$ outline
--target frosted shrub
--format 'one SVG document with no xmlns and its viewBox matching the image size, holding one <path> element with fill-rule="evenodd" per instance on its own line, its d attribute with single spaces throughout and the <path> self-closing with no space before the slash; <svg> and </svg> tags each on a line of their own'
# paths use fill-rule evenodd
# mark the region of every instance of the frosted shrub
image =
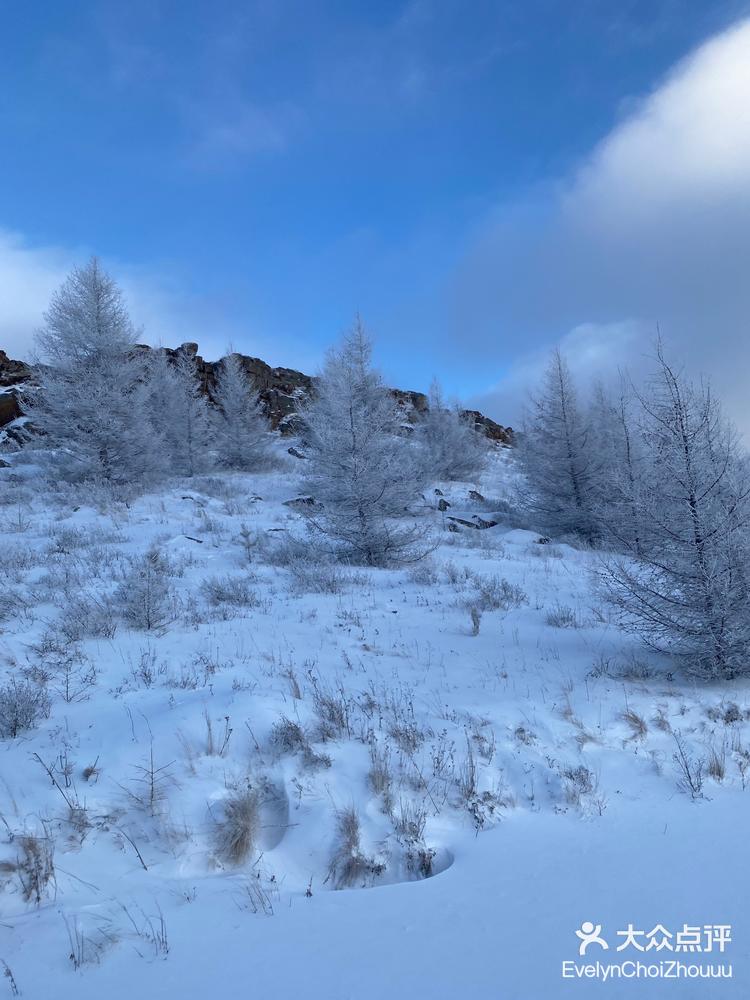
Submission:
<svg viewBox="0 0 750 1000">
<path fill-rule="evenodd" d="M 0 622 L 16 619 L 19 616 L 28 608 L 28 603 L 18 591 L 8 590 L 0 594 Z"/>
<path fill-rule="evenodd" d="M 278 538 L 259 537 L 256 542 L 256 547 L 267 564 L 285 568 L 291 577 L 292 589 L 300 593 L 338 593 L 348 585 L 366 585 L 370 579 L 366 573 L 341 565 L 331 548 L 319 537 L 299 538 L 291 534 Z"/>
<path fill-rule="evenodd" d="M 591 770 L 583 765 L 565 767 L 562 772 L 564 794 L 567 802 L 572 806 L 581 807 L 582 798 L 594 794 L 597 788 L 597 778 Z"/>
<path fill-rule="evenodd" d="M 308 745 L 307 737 L 301 725 L 297 722 L 282 715 L 282 718 L 273 724 L 269 737 L 270 744 L 281 753 L 293 754 L 305 749 Z"/>
<path fill-rule="evenodd" d="M 463 414 L 457 406 L 446 406 L 439 383 L 435 379 L 430 387 L 429 407 L 416 426 L 415 432 L 416 442 L 421 451 L 426 475 L 434 480 L 476 480 L 486 462 L 488 454 L 488 441 L 474 429 L 471 419 Z"/>
<path fill-rule="evenodd" d="M 557 604 L 551 608 L 544 617 L 545 624 L 550 625 L 554 628 L 578 628 L 580 624 L 575 608 L 571 608 L 569 604 Z"/>
<path fill-rule="evenodd" d="M 673 758 L 677 775 L 677 784 L 680 789 L 691 796 L 694 800 L 703 797 L 702 792 L 704 778 L 705 762 L 704 758 L 698 758 L 691 754 L 685 739 L 678 730 L 672 733 L 676 748 Z"/>
<path fill-rule="evenodd" d="M 94 637 L 112 638 L 115 634 L 117 626 L 109 599 L 91 594 L 72 594 L 63 605 L 56 627 L 63 638 L 70 642 L 78 642 L 85 638 Z"/>
<path fill-rule="evenodd" d="M 507 579 L 496 576 L 488 577 L 476 576 L 474 580 L 477 590 L 477 595 L 473 602 L 481 611 L 498 610 L 507 611 L 528 604 L 528 598 L 525 592 L 517 585 L 510 583 Z"/>
<path fill-rule="evenodd" d="M 318 562 L 331 561 L 331 555 L 317 540 L 303 539 L 290 534 L 285 534 L 280 537 L 264 535 L 256 535 L 252 544 L 255 549 L 266 564 L 281 567 L 288 567 L 291 563 L 301 560 L 312 560 Z"/>
<path fill-rule="evenodd" d="M 259 606 L 260 602 L 258 595 L 251 587 L 251 581 L 242 577 L 223 576 L 206 579 L 201 586 L 201 593 L 205 600 L 212 605 L 226 604 L 238 607 L 254 608 Z"/>
<path fill-rule="evenodd" d="M 558 603 L 547 612 L 545 616 L 545 623 L 556 628 L 576 628 L 580 627 L 581 623 L 575 609 L 569 606 Z"/>
<path fill-rule="evenodd" d="M 426 559 L 410 568 L 407 576 L 410 582 L 418 585 L 429 586 L 433 586 L 439 583 L 439 575 L 438 568 L 430 559 Z"/>
<path fill-rule="evenodd" d="M 423 842 L 427 816 L 427 811 L 423 803 L 417 803 L 410 800 L 400 799 L 394 818 L 394 829 L 399 838 L 408 843 L 419 843 Z"/>
<path fill-rule="evenodd" d="M 325 685 L 316 678 L 312 678 L 313 682 L 312 692 L 314 709 L 318 720 L 317 738 L 323 741 L 352 737 L 352 714 L 355 707 L 354 699 L 346 692 L 341 682 L 337 681 L 333 686 Z"/>
<path fill-rule="evenodd" d="M 479 634 L 483 612 L 497 610 L 508 611 L 528 603 L 528 598 L 526 594 L 521 588 L 498 576 L 486 577 L 476 574 L 471 574 L 471 581 L 474 586 L 474 592 L 462 602 L 467 609 L 471 620 L 471 634 L 475 636 Z"/>
<path fill-rule="evenodd" d="M 330 767 L 332 763 L 331 759 L 328 755 L 316 752 L 312 747 L 304 730 L 299 723 L 283 716 L 272 727 L 269 737 L 270 745 L 280 754 L 300 754 L 304 764 L 311 768 Z"/>
<path fill-rule="evenodd" d="M 20 583 L 25 572 L 41 563 L 43 559 L 39 552 L 27 547 L 16 546 L 12 547 L 5 543 L 0 551 L 0 575 L 7 580 Z"/>
<path fill-rule="evenodd" d="M 170 580 L 170 564 L 157 550 L 152 549 L 136 562 L 115 595 L 115 602 L 124 621 L 133 628 L 149 631 L 163 629 L 175 617 L 175 602 Z"/>
<path fill-rule="evenodd" d="M 348 586 L 365 585 L 370 581 L 366 573 L 355 571 L 330 562 L 319 562 L 306 559 L 292 559 L 287 567 L 295 590 L 301 593 L 318 593 L 335 594 L 339 593 Z"/>
<path fill-rule="evenodd" d="M 50 700 L 45 688 L 32 682 L 24 681 L 19 682 L 14 677 L 9 683 L 0 689 L 0 738 L 15 738 L 19 733 L 34 728 L 41 718 L 48 717 L 50 709 Z"/>
</svg>

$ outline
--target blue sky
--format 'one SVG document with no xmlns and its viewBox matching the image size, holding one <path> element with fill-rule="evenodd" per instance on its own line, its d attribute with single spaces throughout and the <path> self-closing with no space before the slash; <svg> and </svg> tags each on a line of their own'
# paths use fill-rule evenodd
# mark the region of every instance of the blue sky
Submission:
<svg viewBox="0 0 750 1000">
<path fill-rule="evenodd" d="M 449 392 L 481 400 L 498 415 L 539 352 L 561 339 L 585 355 L 632 342 L 633 331 L 670 318 L 672 307 L 644 291 L 642 277 L 623 282 L 634 294 L 619 296 L 621 267 L 639 268 L 638 253 L 617 257 L 617 276 L 605 276 L 601 298 L 569 293 L 584 283 L 589 261 L 607 257 L 608 237 L 572 237 L 574 267 L 568 258 L 570 198 L 591 198 L 589 176 L 598 170 L 612 186 L 601 204 L 628 203 L 631 176 L 607 170 L 607 147 L 642 118 L 674 78 L 691 74 L 680 61 L 739 24 L 747 6 L 734 0 L 587 0 L 355 2 L 79 2 L 41 2 L 5 5 L 0 53 L 0 292 L 19 301 L 0 309 L 0 339 L 23 354 L 45 302 L 35 302 L 71 263 L 95 251 L 123 281 L 146 339 L 168 343 L 195 338 L 210 357 L 229 345 L 279 364 L 312 369 L 358 308 L 377 339 L 379 361 L 393 382 L 422 389 L 436 372 Z M 678 229 L 694 191 L 690 187 L 668 221 Z M 655 148 L 670 146 L 673 112 Z M 685 272 L 680 262 L 668 298 L 675 299 Z M 744 132 L 748 122 L 731 119 L 726 126 Z M 667 169 L 661 192 L 673 188 Z M 704 92 L 702 77 L 688 94 Z"/>
</svg>

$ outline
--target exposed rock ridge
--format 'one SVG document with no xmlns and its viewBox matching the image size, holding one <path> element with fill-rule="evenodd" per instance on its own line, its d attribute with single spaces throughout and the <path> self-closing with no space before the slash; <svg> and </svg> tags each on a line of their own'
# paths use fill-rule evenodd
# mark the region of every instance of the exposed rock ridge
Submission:
<svg viewBox="0 0 750 1000">
<path fill-rule="evenodd" d="M 260 359 L 238 354 L 244 368 L 257 388 L 271 425 L 283 434 L 294 433 L 294 417 L 299 400 L 314 390 L 315 378 L 293 369 L 278 367 L 274 368 Z M 34 380 L 34 368 L 23 362 L 10 359 L 4 351 L 0 350 L 0 428 L 22 415 L 20 390 L 24 383 Z M 213 398 L 217 377 L 222 361 L 211 362 L 203 359 L 198 353 L 198 345 L 189 341 L 176 349 L 165 349 L 169 357 L 176 357 L 181 350 L 194 356 L 203 389 L 209 397 Z M 392 393 L 404 411 L 405 421 L 414 422 L 428 407 L 428 399 L 423 393 L 392 388 Z M 505 444 L 512 444 L 513 430 L 498 424 L 478 411 L 468 409 L 465 413 L 473 419 L 476 428 L 492 440 Z M 137 350 L 147 352 L 153 349 L 145 345 L 139 345 Z"/>
</svg>

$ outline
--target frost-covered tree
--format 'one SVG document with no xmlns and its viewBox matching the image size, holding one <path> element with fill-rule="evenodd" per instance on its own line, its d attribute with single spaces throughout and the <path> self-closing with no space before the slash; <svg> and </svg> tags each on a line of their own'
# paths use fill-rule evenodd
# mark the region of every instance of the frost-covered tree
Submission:
<svg viewBox="0 0 750 1000">
<path fill-rule="evenodd" d="M 692 670 L 708 678 L 724 678 L 748 672 L 748 645 L 750 641 L 750 590 L 748 583 L 750 512 L 750 470 L 730 424 L 724 419 L 707 386 L 692 384 L 669 364 L 658 345 L 656 374 L 640 396 L 639 432 L 648 454 L 648 464 L 642 468 L 638 491 L 631 497 L 644 530 L 635 559 L 617 558 L 605 561 L 602 576 L 608 596 L 620 609 L 623 622 L 656 648 L 681 656 Z"/>
<path fill-rule="evenodd" d="M 588 415 L 590 431 L 589 444 L 591 458 L 593 493 L 593 507 L 600 536 L 614 548 L 640 555 L 647 526 L 642 523 L 643 512 L 640 497 L 642 478 L 647 462 L 647 453 L 637 425 L 635 413 L 635 393 L 627 378 L 621 374 L 617 387 L 612 391 L 607 391 L 602 384 L 596 384 Z"/>
<path fill-rule="evenodd" d="M 216 411 L 214 420 L 216 449 L 219 463 L 225 468 L 248 471 L 267 467 L 273 459 L 273 441 L 267 420 L 263 412 L 258 394 L 247 375 L 238 356 L 231 354 L 222 360 L 217 379 L 215 397 Z"/>
<path fill-rule="evenodd" d="M 191 476 L 210 467 L 213 458 L 212 445 L 211 416 L 207 400 L 201 389 L 198 370 L 194 355 L 184 348 L 180 348 L 172 361 L 164 350 L 155 351 L 150 359 L 147 384 L 148 394 L 148 409 L 151 426 L 162 450 L 165 467 L 179 475 Z"/>
<path fill-rule="evenodd" d="M 117 284 L 101 267 L 95 257 L 84 267 L 74 269 L 52 299 L 37 341 L 45 363 L 40 370 L 40 387 L 30 391 L 25 408 L 34 426 L 43 433 L 45 452 L 53 471 L 71 481 L 96 480 L 114 484 L 131 483 L 147 477 L 156 467 L 156 457 L 144 414 L 144 364 L 134 349 L 136 334 Z"/>
<path fill-rule="evenodd" d="M 417 423 L 415 434 L 417 444 L 421 447 L 427 477 L 439 480 L 475 480 L 487 461 L 487 442 L 474 428 L 471 422 L 457 406 L 446 406 L 439 382 L 433 379 L 428 398 L 428 408 Z"/>
<path fill-rule="evenodd" d="M 149 352 L 146 360 L 145 389 L 145 413 L 152 437 L 159 452 L 164 472 L 172 473 L 174 464 L 174 446 L 172 438 L 174 433 L 170 413 L 177 391 L 175 374 L 167 352 L 160 347 Z"/>
<path fill-rule="evenodd" d="M 538 392 L 531 400 L 519 449 L 519 455 L 525 475 L 524 501 L 527 508 L 544 527 L 557 534 L 574 533 L 592 541 L 597 535 L 595 510 L 596 476 L 589 441 L 589 427 L 585 412 L 580 408 L 570 370 L 560 351 L 556 350 L 552 355 Z"/>
<path fill-rule="evenodd" d="M 359 319 L 340 347 L 329 353 L 314 396 L 303 410 L 305 444 L 310 467 L 305 484 L 316 502 L 309 512 L 310 527 L 330 539 L 346 557 L 372 566 L 412 560 L 423 554 L 424 530 L 415 522 L 410 509 L 419 494 L 422 483 L 419 456 L 414 444 L 400 433 L 401 418 L 395 401 L 371 363 L 371 343 Z"/>
</svg>

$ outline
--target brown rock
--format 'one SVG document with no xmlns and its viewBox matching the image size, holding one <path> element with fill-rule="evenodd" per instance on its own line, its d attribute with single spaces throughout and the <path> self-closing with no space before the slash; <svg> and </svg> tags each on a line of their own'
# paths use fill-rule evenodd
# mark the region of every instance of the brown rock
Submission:
<svg viewBox="0 0 750 1000">
<path fill-rule="evenodd" d="M 0 350 L 0 428 L 19 417 L 22 413 L 19 400 L 19 390 L 21 385 L 31 379 L 33 373 L 30 366 L 21 361 L 10 359 L 4 351 Z"/>
<path fill-rule="evenodd" d="M 283 501 L 283 504 L 294 509 L 304 510 L 310 507 L 317 506 L 315 499 L 309 496 L 302 496 Z"/>
<path fill-rule="evenodd" d="M 477 515 L 473 515 L 473 520 L 475 524 L 478 529 L 485 529 L 490 528 L 496 526 L 499 522 L 492 520 L 487 520 L 482 518 Z"/>
<path fill-rule="evenodd" d="M 466 410 L 462 411 L 464 416 L 472 420 L 476 429 L 484 433 L 486 437 L 501 444 L 512 445 L 513 441 L 514 433 L 512 428 L 500 425 L 480 412 L 475 410 Z"/>
<path fill-rule="evenodd" d="M 0 392 L 0 427 L 4 426 L 21 415 L 21 411 L 15 394 L 11 392 Z"/>
<path fill-rule="evenodd" d="M 479 530 L 484 530 L 496 526 L 499 522 L 485 520 L 476 516 L 471 521 L 461 518 L 455 516 L 449 515 L 449 519 L 454 525 Z M 450 530 L 457 530 L 457 528 L 453 528 Z"/>
<path fill-rule="evenodd" d="M 4 351 L 0 349 L 0 387 L 7 387 L 27 381 L 32 377 L 32 370 L 29 365 L 21 361 L 10 359 Z"/>
</svg>

